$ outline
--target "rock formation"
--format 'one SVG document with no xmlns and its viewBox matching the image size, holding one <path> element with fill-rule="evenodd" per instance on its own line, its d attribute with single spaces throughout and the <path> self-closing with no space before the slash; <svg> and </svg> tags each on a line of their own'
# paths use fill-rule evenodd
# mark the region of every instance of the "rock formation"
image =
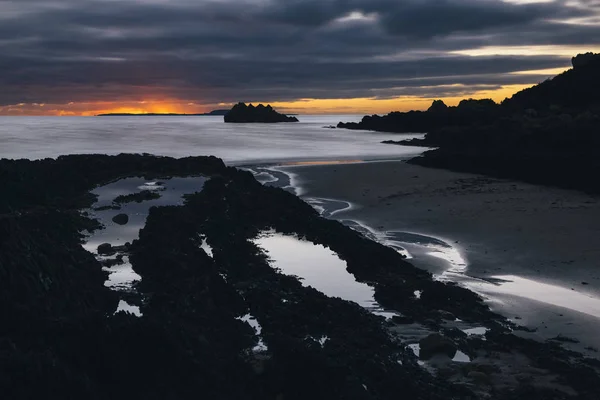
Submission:
<svg viewBox="0 0 600 400">
<path fill-rule="evenodd" d="M 112 218 L 112 221 L 119 225 L 126 225 L 129 221 L 129 216 L 126 214 L 125 214 L 122 213 L 117 215 Z"/>
<path fill-rule="evenodd" d="M 251 104 L 247 105 L 244 103 L 238 103 L 225 115 L 224 120 L 227 123 L 268 123 L 291 122 L 299 122 L 296 117 L 284 115 L 277 112 L 269 105 L 265 106 L 262 104 L 255 106 Z"/>
</svg>

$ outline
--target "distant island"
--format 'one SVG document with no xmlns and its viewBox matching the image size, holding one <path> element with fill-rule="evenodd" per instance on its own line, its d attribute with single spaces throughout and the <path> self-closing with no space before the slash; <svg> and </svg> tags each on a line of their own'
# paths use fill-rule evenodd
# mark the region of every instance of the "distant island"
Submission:
<svg viewBox="0 0 600 400">
<path fill-rule="evenodd" d="M 112 113 L 98 114 L 97 116 L 103 117 L 106 116 L 222 116 L 227 114 L 231 110 L 225 109 L 217 109 L 219 110 L 214 110 L 207 113 L 190 114 L 170 113 L 144 113 L 140 114 L 136 113 Z"/>
<path fill-rule="evenodd" d="M 517 93 L 499 104 L 490 99 L 478 100 L 462 100 L 457 107 L 449 107 L 437 99 L 427 111 L 394 112 L 384 116 L 365 116 L 360 123 L 339 123 L 338 128 L 369 130 L 397 133 L 420 132 L 427 133 L 424 139 L 386 141 L 391 144 L 413 145 L 436 148 L 408 162 L 418 165 L 520 180 L 533 183 L 580 190 L 592 193 L 600 193 L 600 183 L 595 177 L 600 171 L 600 161 L 597 156 L 597 150 L 600 146 L 600 54 L 587 53 L 578 55 L 572 59 L 573 68 L 553 78 Z"/>
<path fill-rule="evenodd" d="M 269 105 L 265 106 L 262 104 L 255 106 L 251 104 L 247 105 L 244 103 L 240 102 L 233 107 L 224 117 L 224 121 L 227 123 L 269 123 L 292 122 L 299 122 L 296 117 L 284 115 L 277 112 Z"/>
</svg>

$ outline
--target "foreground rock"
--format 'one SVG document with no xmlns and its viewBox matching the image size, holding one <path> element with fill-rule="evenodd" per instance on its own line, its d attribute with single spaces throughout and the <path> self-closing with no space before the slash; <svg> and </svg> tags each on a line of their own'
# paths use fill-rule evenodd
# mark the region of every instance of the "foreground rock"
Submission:
<svg viewBox="0 0 600 400">
<path fill-rule="evenodd" d="M 433 332 L 440 332 L 469 356 L 518 353 L 526 363 L 555 376 L 578 393 L 580 399 L 596 399 L 600 386 L 596 366 L 559 346 L 525 340 L 510 334 L 510 323 L 492 312 L 477 295 L 457 286 L 432 280 L 432 276 L 408 263 L 398 252 L 369 240 L 338 222 L 321 218 L 309 205 L 283 190 L 261 186 L 250 173 L 226 167 L 219 159 L 204 157 L 180 159 L 125 155 L 117 156 L 73 156 L 41 161 L 0 161 L 0 176 L 20 178 L 2 180 L 7 194 L 0 199 L 0 309 L 0 392 L 7 398 L 40 398 L 50 392 L 55 398 L 116 399 L 208 399 L 397 399 L 399 395 L 416 399 L 473 399 L 489 397 L 502 400 L 531 399 L 564 399 L 564 392 L 547 390 L 533 381 L 495 388 L 467 386 L 443 374 L 433 375 L 420 367 L 411 351 L 391 331 L 403 327 L 374 315 L 354 303 L 328 297 L 271 267 L 267 256 L 252 240 L 259 232 L 272 229 L 284 234 L 294 234 L 329 248 L 347 262 L 349 273 L 374 287 L 376 301 Z M 121 295 L 104 288 L 107 275 L 95 257 L 82 248 L 82 231 L 100 229 L 97 222 L 82 216 L 80 209 L 88 209 L 94 202 L 91 189 L 124 177 L 199 176 L 210 177 L 201 192 L 188 196 L 182 206 L 153 207 L 137 241 L 124 247 L 135 272 L 142 276 L 134 294 L 128 294 L 143 311 L 142 319 L 125 313 L 114 314 Z M 444 319 L 450 316 L 491 328 L 484 341 L 444 328 Z M 250 313 L 262 326 L 261 339 L 268 349 L 260 353 L 252 351 L 259 341 L 257 332 L 239 318 Z M 464 376 L 484 368 L 466 368 L 449 371 Z M 512 374 L 511 363 L 504 363 L 497 374 Z M 212 249 L 212 258 L 201 248 L 205 240 Z M 40 183 L 32 196 L 31 182 Z M 102 245 L 107 252 L 122 249 Z M 475 372 L 470 381 L 482 380 Z M 322 344 L 314 338 L 329 338 Z"/>
<path fill-rule="evenodd" d="M 277 112 L 269 105 L 265 106 L 261 104 L 255 107 L 253 104 L 247 105 L 244 103 L 238 103 L 225 115 L 224 120 L 227 123 L 269 123 L 292 122 L 299 122 L 296 117 L 283 115 Z"/>
<path fill-rule="evenodd" d="M 129 216 L 126 214 L 118 214 L 112 218 L 112 221 L 119 225 L 126 225 L 129 221 Z"/>
<path fill-rule="evenodd" d="M 99 255 L 109 256 L 115 254 L 116 250 L 112 247 L 112 245 L 108 243 L 105 243 L 98 246 L 97 251 Z"/>
<path fill-rule="evenodd" d="M 421 339 L 419 343 L 420 347 L 420 358 L 426 360 L 427 360 L 438 354 L 443 354 L 451 358 L 455 356 L 457 352 L 457 347 L 455 343 L 451 340 L 439 334 L 431 334 L 425 338 Z"/>
<path fill-rule="evenodd" d="M 146 201 L 154 200 L 158 199 L 162 196 L 159 192 L 151 190 L 143 190 L 136 193 L 125 195 L 120 195 L 114 199 L 114 203 L 118 204 L 131 203 L 135 202 L 140 203 Z"/>
</svg>

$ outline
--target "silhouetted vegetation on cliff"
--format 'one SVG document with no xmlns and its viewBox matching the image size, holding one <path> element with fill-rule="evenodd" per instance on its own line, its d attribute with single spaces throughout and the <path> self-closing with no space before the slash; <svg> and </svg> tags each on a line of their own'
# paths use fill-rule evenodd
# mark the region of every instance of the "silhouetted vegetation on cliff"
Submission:
<svg viewBox="0 0 600 400">
<path fill-rule="evenodd" d="M 502 104 L 510 112 L 519 112 L 525 110 L 534 110 L 541 112 L 559 113 L 564 112 L 571 114 L 580 112 L 592 106 L 600 106 L 600 54 L 587 53 L 576 56 L 572 60 L 573 68 L 536 86 L 518 92 L 510 98 L 505 100 Z"/>
</svg>

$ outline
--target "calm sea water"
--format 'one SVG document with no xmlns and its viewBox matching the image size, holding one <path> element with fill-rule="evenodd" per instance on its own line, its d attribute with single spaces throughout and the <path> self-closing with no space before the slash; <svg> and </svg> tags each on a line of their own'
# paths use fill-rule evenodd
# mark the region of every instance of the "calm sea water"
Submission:
<svg viewBox="0 0 600 400">
<path fill-rule="evenodd" d="M 15 117 L 0 117 L 0 158 L 21 158 L 36 159 L 69 154 L 95 153 L 108 154 L 131 153 L 146 153 L 176 157 L 206 155 L 213 155 L 221 158 L 231 165 L 239 165 L 268 162 L 354 159 L 369 160 L 412 157 L 423 149 L 381 144 L 383 140 L 423 136 L 419 135 L 401 135 L 323 128 L 329 125 L 336 125 L 340 121 L 359 121 L 363 116 L 334 115 L 306 116 L 299 116 L 301 123 L 285 124 L 225 124 L 222 117 Z"/>
</svg>

